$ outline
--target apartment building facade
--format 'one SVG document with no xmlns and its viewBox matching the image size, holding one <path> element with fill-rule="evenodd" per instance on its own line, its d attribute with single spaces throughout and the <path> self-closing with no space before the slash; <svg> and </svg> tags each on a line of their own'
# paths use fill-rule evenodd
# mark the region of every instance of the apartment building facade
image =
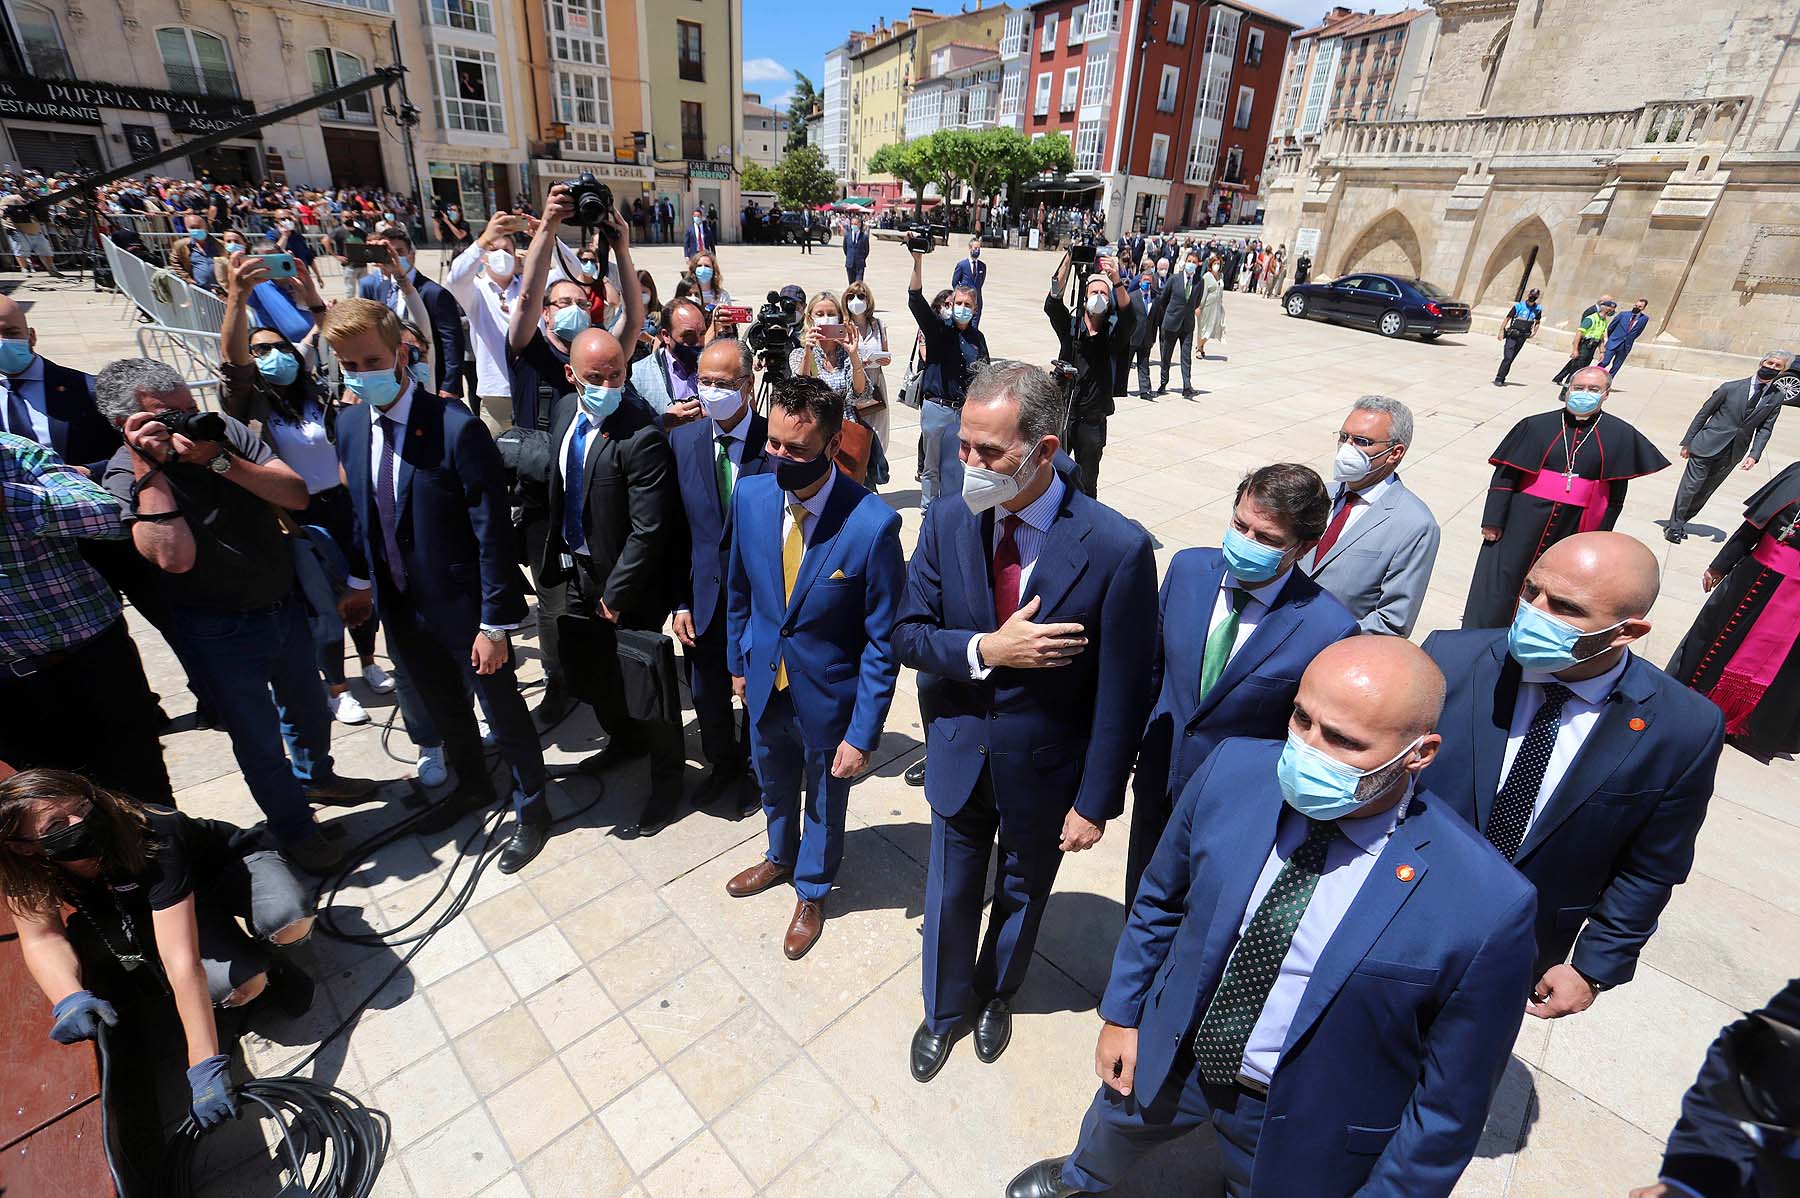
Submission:
<svg viewBox="0 0 1800 1198">
<path fill-rule="evenodd" d="M 935 50 L 926 64 L 926 73 L 914 86 L 908 100 L 904 137 L 909 140 L 947 129 L 978 131 L 996 127 L 1001 71 L 999 56 L 996 48 L 954 43 Z"/>
<path fill-rule="evenodd" d="M 1437 14 L 1423 8 L 1385 14 L 1360 13 L 1342 6 L 1333 8 L 1319 25 L 1300 31 L 1289 40 L 1274 131 L 1274 147 L 1292 144 L 1301 137 L 1314 137 L 1330 122 L 1342 119 L 1375 121 L 1407 119 L 1415 111 L 1418 98 L 1416 84 L 1422 82 L 1438 26 Z"/>
</svg>

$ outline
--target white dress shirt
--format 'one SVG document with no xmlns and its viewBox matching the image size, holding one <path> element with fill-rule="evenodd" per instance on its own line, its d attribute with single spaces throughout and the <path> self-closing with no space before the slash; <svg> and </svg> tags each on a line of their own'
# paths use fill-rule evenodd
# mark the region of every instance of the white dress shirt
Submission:
<svg viewBox="0 0 1800 1198">
<path fill-rule="evenodd" d="M 1412 798 L 1411 782 L 1406 795 L 1396 807 L 1375 817 L 1336 820 L 1341 835 L 1333 839 L 1326 851 L 1323 871 L 1245 1047 L 1240 1072 L 1267 1087 L 1274 1072 L 1294 1018 L 1321 955 L 1349 909 Z M 1275 842 L 1254 887 L 1237 931 L 1240 939 L 1289 857 L 1300 848 L 1309 830 L 1306 818 L 1284 804 Z"/>
<path fill-rule="evenodd" d="M 519 301 L 522 287 L 520 274 L 516 272 L 504 289 L 495 284 L 485 269 L 485 251 L 478 241 L 472 243 L 454 261 L 443 283 L 461 304 L 469 322 L 470 339 L 476 366 L 476 394 L 482 397 L 510 397 L 511 378 L 507 360 L 507 340 L 512 306 Z"/>
<path fill-rule="evenodd" d="M 1014 527 L 1014 538 L 1021 566 L 1019 589 L 1020 602 L 1024 602 L 1036 561 L 1065 494 L 1066 484 L 1053 470 L 1051 483 L 1037 499 L 1016 513 L 1009 513 L 1004 509 L 995 509 L 993 525 L 989 538 L 988 555 L 990 563 L 1002 535 L 1002 517 L 1011 514 L 1019 521 Z M 986 634 L 978 633 L 971 636 L 967 646 L 966 656 L 971 680 L 987 679 L 993 668 L 981 666 L 977 645 Z"/>
<path fill-rule="evenodd" d="M 1561 709 L 1556 741 L 1532 810 L 1531 823 L 1535 821 L 1580 752 L 1631 658 L 1628 649 L 1614 668 L 1601 675 L 1578 682 L 1569 682 L 1537 670 L 1524 669 L 1515 703 L 1499 777 L 1491 782 L 1496 793 L 1506 780 L 1533 718 L 1542 704 L 1544 684 L 1557 681 L 1572 692 Z"/>
<path fill-rule="evenodd" d="M 1230 599 L 1229 590 L 1242 590 L 1247 597 L 1240 611 L 1237 632 L 1228 661 L 1238 653 L 1263 620 L 1267 617 L 1293 571 L 1291 567 L 1269 582 L 1256 588 L 1246 587 L 1227 569 L 1223 579 L 1208 626 L 1208 635 L 1228 614 Z"/>
<path fill-rule="evenodd" d="M 1335 520 L 1343 504 L 1353 496 L 1360 501 L 1351 509 L 1339 534 L 1338 541 L 1342 540 L 1373 505 L 1377 496 L 1381 495 L 1389 487 L 1398 485 L 1398 474 L 1389 474 L 1386 478 L 1361 492 L 1353 492 L 1346 484 L 1338 483 L 1334 494 L 1330 520 Z M 1319 565 L 1317 549 L 1307 554 L 1302 563 L 1309 573 Z"/>
<path fill-rule="evenodd" d="M 52 446 L 44 384 L 44 360 L 35 354 L 25 369 L 17 375 L 0 375 L 0 424 L 9 433 L 35 442 L 47 448 Z M 14 391 L 23 398 L 30 415 L 30 427 L 21 429 L 9 427 L 8 397 Z"/>
</svg>

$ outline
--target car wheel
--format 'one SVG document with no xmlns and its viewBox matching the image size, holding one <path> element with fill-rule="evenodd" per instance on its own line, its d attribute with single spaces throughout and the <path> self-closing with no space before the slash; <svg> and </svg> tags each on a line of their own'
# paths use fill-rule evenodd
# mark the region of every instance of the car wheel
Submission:
<svg viewBox="0 0 1800 1198">
<path fill-rule="evenodd" d="M 1383 313 L 1378 322 L 1378 331 L 1385 337 L 1393 338 L 1401 336 L 1404 332 L 1405 326 L 1404 318 L 1400 312 L 1392 310 Z"/>
<path fill-rule="evenodd" d="M 1302 294 L 1291 294 L 1285 302 L 1285 311 L 1292 317 L 1303 317 L 1307 314 L 1308 304 L 1306 296 Z"/>
<path fill-rule="evenodd" d="M 1435 341 L 1442 334 L 1437 331 L 1433 331 L 1420 334 L 1421 341 L 1430 342 Z"/>
</svg>

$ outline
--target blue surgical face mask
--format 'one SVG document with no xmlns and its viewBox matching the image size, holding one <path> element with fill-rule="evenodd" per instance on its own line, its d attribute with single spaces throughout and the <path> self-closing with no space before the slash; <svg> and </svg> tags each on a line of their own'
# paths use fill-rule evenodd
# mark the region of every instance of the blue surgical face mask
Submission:
<svg viewBox="0 0 1800 1198">
<path fill-rule="evenodd" d="M 1599 391 L 1580 390 L 1582 391 L 1570 390 L 1564 404 L 1571 413 L 1580 416 L 1590 415 L 1601 407 L 1603 396 Z"/>
<path fill-rule="evenodd" d="M 597 261 L 591 260 L 583 260 L 580 265 L 581 271 L 583 275 L 589 278 L 597 277 L 599 268 Z"/>
<path fill-rule="evenodd" d="M 360 400 L 382 410 L 390 406 L 398 399 L 402 389 L 402 383 L 391 368 L 367 371 L 344 371 L 344 381 L 347 388 Z"/>
<path fill-rule="evenodd" d="M 412 270 L 412 265 L 409 258 L 402 256 L 396 256 L 396 263 L 400 271 L 404 275 L 409 275 Z"/>
<path fill-rule="evenodd" d="M 596 384 L 581 384 L 580 401 L 590 419 L 597 423 L 603 422 L 613 414 L 622 402 L 623 388 Z"/>
<path fill-rule="evenodd" d="M 285 350 L 273 350 L 255 359 L 255 363 L 262 376 L 276 386 L 285 386 L 292 383 L 297 376 L 299 363 L 294 354 Z"/>
<path fill-rule="evenodd" d="M 1344 817 L 1378 796 L 1393 783 L 1394 777 L 1380 777 L 1414 750 L 1424 739 L 1420 736 L 1386 762 L 1370 770 L 1358 770 L 1307 744 L 1290 729 L 1277 766 L 1277 779 L 1287 804 L 1312 820 L 1329 821 Z M 1368 779 L 1375 779 L 1374 784 L 1364 785 Z"/>
<path fill-rule="evenodd" d="M 22 372 L 29 366 L 35 355 L 28 339 L 0 339 L 0 373 L 15 374 Z"/>
<path fill-rule="evenodd" d="M 1604 648 L 1584 657 L 1576 656 L 1575 649 L 1581 638 L 1612 632 L 1626 622 L 1622 620 L 1608 627 L 1590 633 L 1566 622 L 1521 599 L 1508 634 L 1509 654 L 1524 667 L 1552 674 L 1565 670 L 1604 652 Z"/>
<path fill-rule="evenodd" d="M 204 242 L 208 236 L 208 230 L 203 228 L 189 230 L 188 234 L 191 239 L 196 242 Z"/>
<path fill-rule="evenodd" d="M 415 382 L 422 387 L 430 387 L 433 383 L 432 367 L 428 362 L 421 360 L 409 364 L 409 373 Z"/>
<path fill-rule="evenodd" d="M 1280 574 L 1285 554 L 1283 550 L 1264 545 L 1239 533 L 1235 528 L 1227 527 L 1221 548 L 1227 570 L 1241 582 L 1254 583 L 1266 582 Z"/>
<path fill-rule="evenodd" d="M 570 342 L 577 336 L 591 327 L 591 319 L 587 310 L 579 305 L 569 305 L 557 310 L 551 320 L 552 329 L 557 337 L 566 342 Z"/>
<path fill-rule="evenodd" d="M 703 284 L 710 283 L 714 276 L 714 269 L 710 266 L 702 265 L 695 268 L 695 276 L 698 281 Z"/>
<path fill-rule="evenodd" d="M 973 312 L 972 307 L 966 304 L 955 304 L 952 310 L 953 318 L 957 324 L 966 324 L 972 322 Z"/>
</svg>

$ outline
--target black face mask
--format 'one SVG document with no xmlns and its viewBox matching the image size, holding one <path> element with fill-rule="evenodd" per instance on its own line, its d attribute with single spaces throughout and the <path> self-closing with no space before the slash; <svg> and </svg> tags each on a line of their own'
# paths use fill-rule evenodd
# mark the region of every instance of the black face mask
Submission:
<svg viewBox="0 0 1800 1198">
<path fill-rule="evenodd" d="M 1771 381 L 1781 373 L 1780 369 L 1767 366 L 1760 366 L 1756 373 L 1756 377 L 1764 382 Z"/>
<path fill-rule="evenodd" d="M 785 492 L 792 493 L 804 490 L 824 477 L 832 467 L 832 457 L 827 453 L 822 453 L 811 460 L 799 461 L 783 458 L 775 458 L 775 472 L 777 485 Z"/>
<path fill-rule="evenodd" d="M 96 858 L 99 854 L 95 825 L 91 819 L 85 819 L 38 838 L 36 844 L 45 858 L 55 862 L 73 862 Z"/>
<path fill-rule="evenodd" d="M 670 352 L 673 357 L 682 364 L 685 369 L 691 370 L 696 369 L 703 347 L 679 342 L 673 342 L 670 347 Z"/>
</svg>

